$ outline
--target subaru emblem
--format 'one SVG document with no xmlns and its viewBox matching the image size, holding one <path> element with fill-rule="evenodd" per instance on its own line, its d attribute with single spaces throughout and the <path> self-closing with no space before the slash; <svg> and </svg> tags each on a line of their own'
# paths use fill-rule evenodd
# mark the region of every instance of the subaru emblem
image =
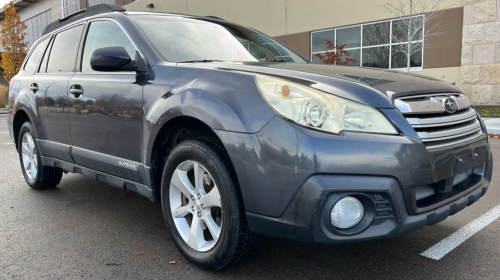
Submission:
<svg viewBox="0 0 500 280">
<path fill-rule="evenodd" d="M 445 109 L 446 112 L 451 113 L 455 113 L 458 109 L 458 105 L 457 101 L 454 98 L 448 97 L 442 100 L 442 104 Z"/>
</svg>

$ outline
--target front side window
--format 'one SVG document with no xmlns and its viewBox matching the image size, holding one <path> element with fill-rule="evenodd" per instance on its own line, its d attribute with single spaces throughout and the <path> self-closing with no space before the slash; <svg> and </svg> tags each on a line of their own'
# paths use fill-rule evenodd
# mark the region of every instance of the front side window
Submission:
<svg viewBox="0 0 500 280">
<path fill-rule="evenodd" d="M 197 61 L 202 60 L 233 61 L 275 61 L 305 63 L 307 62 L 292 51 L 270 37 L 256 31 L 228 23 L 213 22 L 199 19 L 163 16 L 135 16 L 131 18 L 157 51 L 166 61 L 175 62 Z"/>
<path fill-rule="evenodd" d="M 345 45 L 345 50 L 352 54 L 348 57 L 357 60 L 351 63 L 352 66 L 359 66 L 392 69 L 403 69 L 407 67 L 407 58 L 406 54 L 408 45 L 408 29 L 404 26 L 412 26 L 411 32 L 410 49 L 411 47 L 410 67 L 417 70 L 422 68 L 423 42 L 423 16 L 416 16 L 411 18 L 406 18 L 339 28 L 312 32 L 311 37 L 311 42 L 312 48 L 311 57 L 313 63 L 323 63 L 320 59 L 315 56 L 315 54 L 324 54 L 326 49 L 326 43 L 325 39 L 329 40 L 335 45 Z"/>
<path fill-rule="evenodd" d="M 46 39 L 45 40 L 39 43 L 35 48 L 28 59 L 24 68 L 25 71 L 29 73 L 33 73 L 37 71 L 36 70 L 38 63 L 49 41 L 50 40 Z"/>
<path fill-rule="evenodd" d="M 73 72 L 74 57 L 83 26 L 80 25 L 63 31 L 57 34 L 53 43 L 48 59 L 47 69 L 47 73 Z"/>
<path fill-rule="evenodd" d="M 84 72 L 90 72 L 95 71 L 91 69 L 90 62 L 91 55 L 94 50 L 101 48 L 117 46 L 124 47 L 131 58 L 134 59 L 136 50 L 134 46 L 125 33 L 117 23 L 107 20 L 99 21 L 91 22 L 88 30 L 83 53 L 81 71 Z"/>
</svg>

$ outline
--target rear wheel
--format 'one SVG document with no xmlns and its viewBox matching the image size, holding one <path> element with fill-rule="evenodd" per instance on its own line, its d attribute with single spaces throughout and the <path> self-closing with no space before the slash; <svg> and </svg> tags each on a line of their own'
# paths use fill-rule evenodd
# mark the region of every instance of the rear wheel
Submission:
<svg viewBox="0 0 500 280">
<path fill-rule="evenodd" d="M 226 153 L 211 140 L 201 138 L 182 142 L 175 147 L 168 158 L 164 170 L 162 180 L 162 204 L 164 216 L 171 236 L 176 246 L 189 261 L 205 269 L 216 270 L 235 262 L 247 255 L 257 247 L 260 237 L 250 232 L 247 223 L 241 195 L 233 167 Z"/>
<path fill-rule="evenodd" d="M 34 136 L 33 128 L 30 122 L 25 122 L 21 127 L 18 140 L 18 153 L 24 177 L 29 186 L 34 189 L 47 189 L 56 187 L 59 183 L 62 177 L 62 169 L 58 168 L 42 166 L 39 149 Z"/>
</svg>

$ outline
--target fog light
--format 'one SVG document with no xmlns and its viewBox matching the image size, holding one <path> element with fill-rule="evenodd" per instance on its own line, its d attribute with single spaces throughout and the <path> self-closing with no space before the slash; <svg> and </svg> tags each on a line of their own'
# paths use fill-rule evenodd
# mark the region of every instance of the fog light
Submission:
<svg viewBox="0 0 500 280">
<path fill-rule="evenodd" d="M 356 225 L 360 222 L 363 217 L 364 213 L 364 208 L 361 202 L 357 199 L 353 197 L 347 196 L 337 202 L 334 206 L 331 212 L 331 221 L 333 225 L 337 228 L 344 229 L 350 228 Z"/>
</svg>

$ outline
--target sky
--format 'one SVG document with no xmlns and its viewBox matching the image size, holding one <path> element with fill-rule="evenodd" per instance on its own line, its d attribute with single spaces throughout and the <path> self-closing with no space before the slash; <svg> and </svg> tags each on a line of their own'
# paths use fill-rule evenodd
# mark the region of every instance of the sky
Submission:
<svg viewBox="0 0 500 280">
<path fill-rule="evenodd" d="M 3 9 L 4 5 L 11 1 L 12 0 L 0 0 L 0 9 Z"/>
</svg>

